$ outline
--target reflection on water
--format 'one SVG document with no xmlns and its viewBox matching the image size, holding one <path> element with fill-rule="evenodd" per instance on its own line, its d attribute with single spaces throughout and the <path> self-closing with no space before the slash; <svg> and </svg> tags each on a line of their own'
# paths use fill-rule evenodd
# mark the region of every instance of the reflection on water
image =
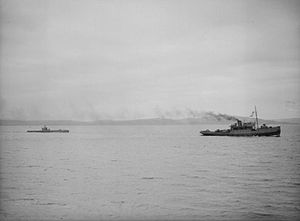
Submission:
<svg viewBox="0 0 300 221">
<path fill-rule="evenodd" d="M 46 220 L 63 219 L 188 219 L 239 220 L 243 219 L 270 220 L 296 220 L 300 214 L 300 201 L 299 197 L 300 183 L 300 126 L 282 126 L 282 137 L 208 137 L 200 136 L 199 131 L 207 127 L 194 126 L 69 126 L 70 134 L 29 134 L 25 132 L 28 128 L 19 126 L 11 127 L 1 126 L 1 168 L 0 172 L 1 184 L 1 219 Z"/>
</svg>

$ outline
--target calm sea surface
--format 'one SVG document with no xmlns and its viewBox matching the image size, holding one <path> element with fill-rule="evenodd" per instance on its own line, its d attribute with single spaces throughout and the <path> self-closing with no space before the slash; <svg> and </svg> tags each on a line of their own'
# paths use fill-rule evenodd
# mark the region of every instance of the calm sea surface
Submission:
<svg viewBox="0 0 300 221">
<path fill-rule="evenodd" d="M 58 220 L 62 219 L 73 220 L 110 219 L 114 220 L 135 219 L 164 219 L 237 220 L 300 220 L 300 126 L 290 125 L 282 126 L 282 137 L 200 137 L 199 130 L 209 128 L 225 128 L 228 126 L 198 126 L 72 126 L 52 127 L 52 129 L 61 128 L 70 129 L 70 134 L 56 133 L 43 134 L 35 133 L 26 133 L 26 129 L 37 129 L 37 127 L 11 126 L 1 126 L 0 142 L 1 146 L 0 159 L 1 171 L 0 219 L 29 220 Z"/>
</svg>

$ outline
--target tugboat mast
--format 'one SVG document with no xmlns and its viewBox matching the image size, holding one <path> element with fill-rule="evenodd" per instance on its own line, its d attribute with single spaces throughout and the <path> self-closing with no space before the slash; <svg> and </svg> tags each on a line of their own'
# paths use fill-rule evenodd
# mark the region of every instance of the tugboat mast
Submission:
<svg viewBox="0 0 300 221">
<path fill-rule="evenodd" d="M 258 131 L 259 127 L 258 123 L 257 110 L 255 105 L 255 109 L 256 123 L 257 127 L 256 127 Z"/>
</svg>

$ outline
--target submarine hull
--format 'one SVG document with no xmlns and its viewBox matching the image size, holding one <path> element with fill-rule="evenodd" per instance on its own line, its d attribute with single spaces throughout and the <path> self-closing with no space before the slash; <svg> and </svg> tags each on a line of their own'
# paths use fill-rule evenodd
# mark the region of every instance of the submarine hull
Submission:
<svg viewBox="0 0 300 221">
<path fill-rule="evenodd" d="M 46 130 L 42 131 L 44 130 L 29 130 L 26 132 L 35 133 L 69 133 L 69 130 L 50 130 L 44 131 Z"/>
</svg>

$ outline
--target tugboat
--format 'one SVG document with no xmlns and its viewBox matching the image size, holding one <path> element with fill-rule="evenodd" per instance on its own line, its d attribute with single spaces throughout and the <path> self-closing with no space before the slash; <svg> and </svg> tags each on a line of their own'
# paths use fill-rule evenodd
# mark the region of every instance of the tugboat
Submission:
<svg viewBox="0 0 300 221">
<path fill-rule="evenodd" d="M 61 130 L 63 129 L 56 130 L 52 130 L 49 128 L 45 126 L 40 129 L 42 130 L 27 130 L 27 132 L 31 132 L 46 133 L 56 132 L 59 133 L 69 133 L 69 130 Z"/>
<path fill-rule="evenodd" d="M 243 122 L 239 120 L 234 124 L 230 125 L 230 129 L 224 129 L 222 130 L 218 129 L 214 131 L 207 130 L 201 131 L 199 132 L 204 136 L 280 136 L 281 130 L 280 126 L 273 127 L 269 126 L 269 127 L 264 124 L 260 127 L 258 125 L 257 111 L 255 106 L 255 109 L 256 123 L 252 122 Z"/>
</svg>

